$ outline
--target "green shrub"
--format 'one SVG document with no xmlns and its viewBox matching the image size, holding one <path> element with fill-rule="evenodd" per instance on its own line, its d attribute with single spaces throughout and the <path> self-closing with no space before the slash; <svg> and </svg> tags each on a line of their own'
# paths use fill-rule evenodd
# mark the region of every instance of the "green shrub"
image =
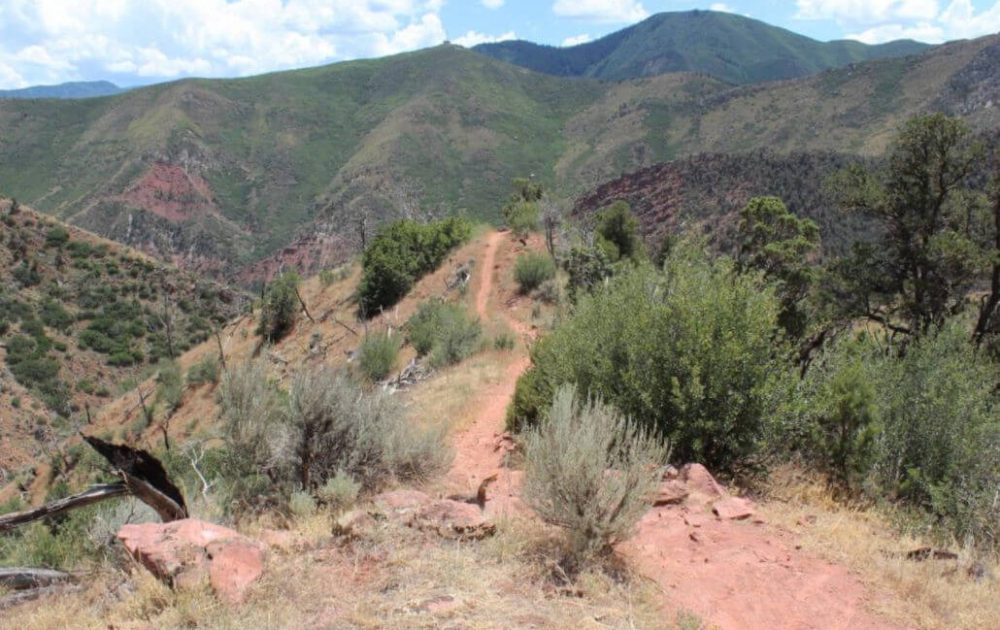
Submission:
<svg viewBox="0 0 1000 630">
<path fill-rule="evenodd" d="M 351 475 L 339 470 L 335 475 L 327 479 L 326 483 L 318 489 L 317 494 L 320 500 L 328 506 L 336 510 L 346 509 L 355 503 L 362 489 L 362 484 L 354 479 Z"/>
<path fill-rule="evenodd" d="M 514 335 L 508 332 L 504 332 L 497 335 L 494 339 L 494 349 L 504 351 L 509 351 L 514 349 L 516 342 Z"/>
<path fill-rule="evenodd" d="M 545 282 L 554 278 L 556 271 L 555 264 L 549 255 L 533 252 L 519 255 L 515 263 L 514 276 L 521 293 L 526 294 L 538 288 Z"/>
<path fill-rule="evenodd" d="M 173 360 L 164 360 L 159 363 L 157 378 L 157 390 L 156 401 L 164 407 L 168 417 L 179 407 L 183 397 L 184 389 L 184 382 L 179 365 Z"/>
<path fill-rule="evenodd" d="M 481 327 L 478 321 L 469 319 L 466 311 L 460 304 L 446 303 L 439 299 L 433 299 L 421 304 L 416 312 L 407 323 L 407 338 L 421 356 L 430 354 L 430 363 L 436 367 L 458 363 L 477 349 L 481 335 Z"/>
<path fill-rule="evenodd" d="M 74 323 L 75 318 L 63 308 L 61 304 L 52 299 L 47 299 L 41 305 L 39 312 L 39 316 L 46 326 L 61 331 L 65 331 L 70 325 Z"/>
<path fill-rule="evenodd" d="M 261 313 L 258 327 L 256 332 L 268 342 L 272 343 L 280 340 L 289 332 L 294 325 L 301 306 L 297 294 L 297 289 L 300 282 L 299 276 L 294 272 L 288 272 L 276 278 L 267 286 L 261 308 Z"/>
<path fill-rule="evenodd" d="M 390 374 L 396 362 L 400 346 L 398 337 L 385 332 L 367 335 L 358 350 L 358 364 L 365 377 L 374 382 L 383 380 Z"/>
<path fill-rule="evenodd" d="M 390 480 L 419 480 L 446 467 L 450 456 L 443 431 L 424 429 L 411 422 L 394 398 L 380 390 L 365 394 L 342 373 L 324 369 L 304 371 L 297 375 L 289 392 L 290 468 L 299 487 L 311 490 L 324 486 L 333 476 L 346 475 L 356 480 L 366 489 L 377 489 Z"/>
<path fill-rule="evenodd" d="M 395 304 L 406 295 L 415 282 L 438 267 L 453 248 L 467 240 L 471 233 L 471 226 L 462 218 L 450 218 L 437 222 L 422 224 L 409 220 L 396 221 L 382 230 L 365 251 L 363 257 L 363 272 L 358 291 L 360 309 L 363 316 L 369 317 Z"/>
<path fill-rule="evenodd" d="M 537 202 L 520 201 L 504 207 L 503 215 L 507 225 L 516 235 L 523 236 L 538 229 L 540 214 L 540 210 Z"/>
<path fill-rule="evenodd" d="M 201 360 L 190 368 L 187 375 L 187 382 L 192 385 L 200 385 L 209 382 L 214 384 L 219 382 L 219 362 L 214 354 L 206 354 Z"/>
<path fill-rule="evenodd" d="M 605 251 L 611 261 L 626 260 L 638 261 L 645 258 L 644 247 L 638 232 L 639 225 L 638 221 L 631 212 L 628 203 L 622 201 L 618 201 L 598 213 L 598 224 L 596 229 L 597 245 Z"/>
<path fill-rule="evenodd" d="M 668 450 L 663 444 L 601 400 L 577 401 L 575 386 L 565 385 L 556 390 L 547 419 L 526 434 L 524 496 L 535 511 L 546 522 L 565 528 L 569 532 L 574 559 L 580 561 L 609 552 L 613 544 L 627 537 L 648 508 L 650 496 L 660 479 L 660 468 L 667 460 Z"/>
<path fill-rule="evenodd" d="M 723 473 L 751 463 L 761 446 L 768 424 L 783 401 L 791 371 L 790 350 L 777 330 L 778 303 L 772 291 L 761 287 L 760 278 L 737 274 L 728 258 L 712 260 L 700 246 L 688 244 L 675 247 L 661 272 L 645 265 L 625 272 L 604 289 L 582 298 L 572 316 L 532 348 L 533 368 L 520 378 L 507 419 L 512 430 L 539 421 L 559 384 L 576 383 L 581 390 L 603 398 L 647 428 L 668 438 L 679 461 L 697 461 Z"/>
<path fill-rule="evenodd" d="M 887 351 L 877 342 L 867 338 L 843 340 L 824 352 L 803 382 L 803 395 L 779 437 L 789 445 L 805 443 L 813 448 L 803 449 L 819 463 L 830 466 L 839 474 L 844 466 L 853 477 L 867 482 L 860 488 L 877 496 L 898 498 L 931 513 L 936 523 L 960 541 L 982 548 L 997 548 L 1000 505 L 996 501 L 996 490 L 1000 485 L 1000 394 L 997 390 L 999 367 L 972 347 L 965 322 L 948 323 L 941 331 L 910 343 L 901 357 Z M 809 436 L 821 436 L 809 443 Z"/>
<path fill-rule="evenodd" d="M 69 241 L 70 235 L 67 229 L 61 226 L 56 225 L 48 229 L 46 236 L 46 247 L 61 247 Z"/>
<path fill-rule="evenodd" d="M 315 500 L 308 492 L 298 491 L 291 494 L 288 501 L 289 511 L 295 516 L 302 518 L 312 516 L 317 512 L 317 505 Z"/>
</svg>

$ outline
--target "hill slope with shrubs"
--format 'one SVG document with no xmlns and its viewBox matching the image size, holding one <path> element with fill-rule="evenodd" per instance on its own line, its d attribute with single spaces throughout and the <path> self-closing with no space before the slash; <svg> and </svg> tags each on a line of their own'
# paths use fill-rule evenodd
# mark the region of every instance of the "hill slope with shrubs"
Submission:
<svg viewBox="0 0 1000 630">
<path fill-rule="evenodd" d="M 61 436 L 85 422 L 86 408 L 95 412 L 163 360 L 168 360 L 207 340 L 214 330 L 239 313 L 246 299 L 242 293 L 183 272 L 134 251 L 5 200 L 0 200 L 0 313 L 0 375 L 0 430 L 2 442 L 0 468 L 7 474 L 50 448 Z"/>
<path fill-rule="evenodd" d="M 72 223 L 187 267 L 221 275 L 250 274 L 250 282 L 292 261 L 308 274 L 346 259 L 387 219 L 450 215 L 465 209 L 472 218 L 496 222 L 511 177 L 530 175 L 559 197 L 572 197 L 625 172 L 667 160 L 705 152 L 821 150 L 871 155 L 881 153 L 898 122 L 911 113 L 935 109 L 963 116 L 978 130 L 998 125 L 996 59 L 1000 46 L 995 36 L 940 46 L 918 56 L 871 61 L 796 80 L 736 88 L 705 75 L 677 73 L 615 83 L 538 74 L 455 46 L 443 46 L 397 56 L 232 80 L 188 80 L 141 88 L 111 97 L 72 101 L 0 102 L 0 186 L 6 194 Z"/>
</svg>

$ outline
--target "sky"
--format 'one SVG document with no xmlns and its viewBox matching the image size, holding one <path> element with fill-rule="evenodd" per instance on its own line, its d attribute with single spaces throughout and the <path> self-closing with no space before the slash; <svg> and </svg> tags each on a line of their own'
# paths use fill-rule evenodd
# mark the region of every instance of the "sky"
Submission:
<svg viewBox="0 0 1000 630">
<path fill-rule="evenodd" d="M 435 45 L 447 40 L 465 46 L 506 39 L 525 39 L 558 47 L 591 41 L 659 12 L 698 9 L 709 9 L 743 14 L 821 40 L 849 38 L 872 44 L 905 37 L 933 43 L 1000 32 L 1000 0 L 729 0 L 720 3 L 679 0 L 0 0 L 0 89 L 83 80 L 109 80 L 126 87 L 191 76 L 234 77 L 353 59 L 383 56 Z"/>
</svg>

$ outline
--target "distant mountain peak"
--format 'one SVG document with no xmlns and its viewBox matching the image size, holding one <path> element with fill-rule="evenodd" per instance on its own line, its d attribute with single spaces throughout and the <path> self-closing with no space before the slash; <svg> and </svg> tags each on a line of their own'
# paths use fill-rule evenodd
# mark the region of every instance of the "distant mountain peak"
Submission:
<svg viewBox="0 0 1000 630">
<path fill-rule="evenodd" d="M 8 90 L 0 90 L 0 99 L 39 99 L 43 98 L 68 99 L 90 98 L 117 94 L 127 90 L 107 81 L 85 81 L 69 82 L 53 85 L 41 85 L 18 89 Z"/>
<path fill-rule="evenodd" d="M 567 47 L 544 46 L 521 40 L 484 44 L 474 47 L 477 52 L 536 71 L 559 76 L 576 76 L 618 81 L 678 72 L 700 72 L 729 83 L 739 85 L 797 78 L 857 62 L 915 54 L 923 51 L 929 46 L 909 39 L 874 46 L 848 40 L 821 42 L 779 27 L 739 15 L 714 11 L 694 10 L 658 13 L 636 24 L 594 41 Z"/>
</svg>

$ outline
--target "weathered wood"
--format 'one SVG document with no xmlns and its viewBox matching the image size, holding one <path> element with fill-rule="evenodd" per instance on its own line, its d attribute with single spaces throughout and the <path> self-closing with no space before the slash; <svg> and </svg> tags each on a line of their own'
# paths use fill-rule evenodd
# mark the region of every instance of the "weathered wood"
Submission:
<svg viewBox="0 0 1000 630">
<path fill-rule="evenodd" d="M 22 590 L 46 586 L 56 583 L 67 582 L 73 578 L 70 574 L 60 571 L 42 568 L 14 567 L 0 567 L 0 587 L 16 590 Z"/>
<path fill-rule="evenodd" d="M 104 484 L 92 487 L 82 492 L 47 504 L 36 508 L 0 516 L 0 532 L 9 530 L 17 526 L 48 517 L 70 510 L 82 507 L 115 497 L 123 496 L 128 493 L 128 488 L 125 483 Z"/>
<path fill-rule="evenodd" d="M 145 451 L 127 446 L 109 443 L 92 436 L 84 436 L 83 439 L 105 458 L 123 478 L 129 492 L 154 509 L 164 522 L 187 518 L 186 504 L 180 491 L 170 480 L 161 462 L 156 458 Z"/>
<path fill-rule="evenodd" d="M 297 298 L 300 303 L 302 310 L 305 314 L 311 323 L 315 323 L 315 321 L 309 312 L 305 302 L 301 295 L 296 287 L 293 287 L 293 290 Z"/>
<path fill-rule="evenodd" d="M 0 598 L 0 610 L 38 599 L 45 596 L 70 593 L 82 590 L 82 586 L 77 584 L 59 584 L 21 591 Z"/>
</svg>

